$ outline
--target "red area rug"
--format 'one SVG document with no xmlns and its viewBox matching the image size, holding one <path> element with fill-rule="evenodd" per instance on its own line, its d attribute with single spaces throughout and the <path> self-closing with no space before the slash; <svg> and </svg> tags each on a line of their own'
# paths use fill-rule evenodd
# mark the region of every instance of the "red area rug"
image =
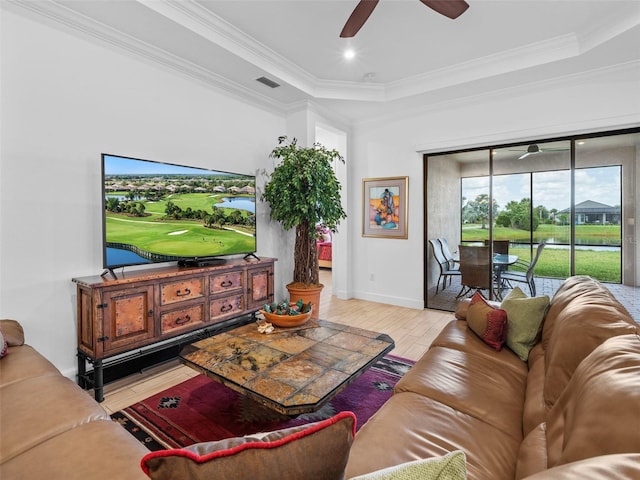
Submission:
<svg viewBox="0 0 640 480">
<path fill-rule="evenodd" d="M 393 387 L 412 365 L 412 361 L 393 356 L 386 356 L 335 397 L 317 412 L 298 416 L 294 418 L 282 415 L 263 406 L 204 376 L 199 375 L 111 415 L 112 419 L 120 424 L 151 450 L 185 447 L 194 443 L 218 440 L 305 424 L 329 418 L 341 411 L 353 411 L 357 416 L 357 429 L 366 422 L 382 405 L 391 396 Z"/>
</svg>

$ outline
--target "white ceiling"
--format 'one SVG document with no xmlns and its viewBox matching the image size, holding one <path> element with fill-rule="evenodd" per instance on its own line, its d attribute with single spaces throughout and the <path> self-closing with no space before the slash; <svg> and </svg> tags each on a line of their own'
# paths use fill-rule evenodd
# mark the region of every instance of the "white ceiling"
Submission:
<svg viewBox="0 0 640 480">
<path fill-rule="evenodd" d="M 467 0 L 471 7 L 455 21 L 439 15 L 417 0 L 381 0 L 366 24 L 353 39 L 341 39 L 338 35 L 358 0 L 55 0 L 6 0 L 19 10 L 46 15 L 47 20 L 136 54 L 267 107 L 286 111 L 308 102 L 321 109 L 352 125 L 408 109 L 425 108 L 463 97 L 480 95 L 528 84 L 640 62 L 640 0 Z M 263 75 L 282 85 L 275 90 L 255 81 Z M 347 62 L 341 54 L 348 47 L 356 51 L 355 59 Z"/>
</svg>

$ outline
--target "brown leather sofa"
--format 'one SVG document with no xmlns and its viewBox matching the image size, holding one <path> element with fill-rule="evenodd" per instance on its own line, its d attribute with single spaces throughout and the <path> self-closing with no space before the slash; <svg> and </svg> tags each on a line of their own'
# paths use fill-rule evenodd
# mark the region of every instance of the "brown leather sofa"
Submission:
<svg viewBox="0 0 640 480">
<path fill-rule="evenodd" d="M 441 456 L 458 449 L 465 452 L 468 479 L 640 479 L 640 340 L 637 323 L 605 287 L 588 277 L 572 277 L 566 281 L 553 297 L 544 319 L 541 337 L 525 363 L 508 349 L 494 350 L 473 333 L 465 320 L 467 303 L 456 314 L 457 319 L 447 325 L 424 355 L 396 386 L 393 397 L 359 430 L 352 447 L 346 473 L 346 478 L 419 459 Z"/>
<path fill-rule="evenodd" d="M 441 456 L 455 450 L 465 451 L 468 479 L 640 479 L 640 342 L 637 323 L 604 287 L 587 277 L 574 277 L 566 281 L 553 298 L 545 319 L 540 342 L 533 349 L 526 364 L 507 348 L 495 352 L 468 328 L 463 306 L 425 354 L 397 385 L 393 397 L 358 431 L 350 455 L 345 478 L 418 459 Z M 149 451 L 116 423 L 112 422 L 102 407 L 25 342 L 21 326 L 13 320 L 0 320 L 0 328 L 10 346 L 8 355 L 0 360 L 0 479 L 145 479 L 139 461 Z"/>
<path fill-rule="evenodd" d="M 130 479 L 143 480 L 148 478 L 140 469 L 140 460 L 149 451 L 119 425 L 111 420 L 108 414 L 90 395 L 64 376 L 45 358 L 29 345 L 24 344 L 24 335 L 21 325 L 13 320 L 0 320 L 0 329 L 9 346 L 7 355 L 0 360 L 0 478 L 4 480 L 29 479 L 92 479 L 119 480 Z"/>
</svg>

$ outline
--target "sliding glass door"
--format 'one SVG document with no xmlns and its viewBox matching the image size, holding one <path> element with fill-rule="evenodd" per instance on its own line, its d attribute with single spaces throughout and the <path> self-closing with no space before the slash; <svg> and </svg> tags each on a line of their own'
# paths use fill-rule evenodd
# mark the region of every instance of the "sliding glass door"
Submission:
<svg viewBox="0 0 640 480">
<path fill-rule="evenodd" d="M 622 134 L 596 135 L 433 155 L 425 156 L 425 211 L 426 239 L 445 236 L 451 245 L 481 245 L 491 241 L 508 240 L 509 254 L 518 257 L 521 271 L 533 260 L 540 244 L 544 246 L 535 266 L 535 276 L 541 279 L 558 279 L 552 285 L 560 285 L 560 281 L 572 275 L 588 275 L 605 282 L 634 284 L 637 267 L 636 257 L 638 248 L 635 240 L 636 190 L 640 173 L 640 130 Z M 453 310 L 459 299 L 455 299 L 453 308 L 444 308 L 452 291 L 434 293 L 439 276 L 438 267 L 431 257 L 432 253 L 426 248 L 425 298 L 427 307 Z M 452 224 L 459 221 L 457 233 L 452 231 Z"/>
</svg>

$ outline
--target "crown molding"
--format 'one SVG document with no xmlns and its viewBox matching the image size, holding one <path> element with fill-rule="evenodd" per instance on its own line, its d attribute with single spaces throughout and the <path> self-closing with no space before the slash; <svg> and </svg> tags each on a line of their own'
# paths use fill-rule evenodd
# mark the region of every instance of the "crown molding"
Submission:
<svg viewBox="0 0 640 480">
<path fill-rule="evenodd" d="M 579 45 L 576 36 L 572 34 L 568 34 L 547 40 L 476 59 L 409 78 L 388 85 L 386 91 L 387 100 L 395 100 L 452 86 L 466 83 L 541 65 L 569 58 L 579 54 Z"/>
<path fill-rule="evenodd" d="M 636 2 L 630 2 L 628 9 L 622 11 L 618 10 L 613 11 L 609 17 L 604 19 L 600 24 L 593 27 L 582 35 L 578 35 L 580 46 L 580 53 L 584 53 L 614 38 L 639 25 L 640 25 L 640 3 Z"/>
<path fill-rule="evenodd" d="M 298 89 L 308 94 L 312 95 L 317 82 L 316 78 L 300 67 L 243 32 L 230 23 L 216 15 L 193 0 L 135 0 L 151 10 L 186 28 L 257 67 Z"/>
<path fill-rule="evenodd" d="M 136 0 L 140 4 L 221 47 L 319 102 L 323 100 L 363 101 L 380 103 L 403 99 L 470 82 L 578 56 L 640 24 L 640 8 L 634 6 L 633 11 L 617 12 L 583 35 L 569 34 L 450 66 L 390 83 L 330 81 L 319 79 L 256 40 L 193 0 Z M 3 9 L 6 5 L 34 14 L 61 28 L 117 50 L 222 91 L 244 101 L 280 114 L 286 114 L 292 107 L 216 73 L 83 15 L 56 1 L 2 0 Z M 315 104 L 327 114 L 327 109 Z M 377 120 L 367 119 L 364 123 Z M 489 91 L 486 95 L 497 94 Z"/>
<path fill-rule="evenodd" d="M 448 87 L 558 61 L 577 56 L 611 39 L 638 24 L 638 13 L 625 15 L 619 13 L 605 20 L 602 25 L 582 37 L 574 33 L 560 36 L 436 70 L 394 82 L 384 83 L 331 81 L 319 79 L 242 31 L 193 0 L 136 0 L 173 21 L 195 32 L 241 58 L 314 98 L 325 99 L 382 102 L 397 100 Z"/>
<path fill-rule="evenodd" d="M 470 104 L 476 104 L 490 101 L 497 98 L 513 98 L 528 94 L 555 88 L 574 85 L 578 82 L 593 81 L 604 75 L 608 76 L 614 73 L 623 74 L 628 73 L 640 78 L 640 60 L 635 60 L 616 65 L 609 66 L 586 71 L 578 72 L 543 80 L 525 83 L 478 94 L 460 96 L 455 99 L 413 108 L 403 108 L 400 112 L 388 113 L 360 121 L 353 122 L 354 130 L 373 128 L 387 124 L 391 122 L 415 118 L 429 113 L 436 114 L 442 111 L 446 111 Z M 427 147 L 423 146 L 417 146 L 416 151 L 426 151 Z M 637 123 L 640 119 L 635 119 Z"/>
<path fill-rule="evenodd" d="M 38 2 L 27 0 L 2 0 L 4 6 L 18 7 L 13 10 L 18 14 L 21 10 L 42 19 L 68 33 L 78 35 L 119 52 L 124 53 L 165 69 L 179 74 L 190 79 L 198 81 L 208 87 L 223 91 L 242 101 L 250 103 L 278 114 L 285 114 L 286 107 L 282 103 L 236 83 L 224 77 L 155 46 L 151 45 L 79 13 L 53 0 Z"/>
</svg>

